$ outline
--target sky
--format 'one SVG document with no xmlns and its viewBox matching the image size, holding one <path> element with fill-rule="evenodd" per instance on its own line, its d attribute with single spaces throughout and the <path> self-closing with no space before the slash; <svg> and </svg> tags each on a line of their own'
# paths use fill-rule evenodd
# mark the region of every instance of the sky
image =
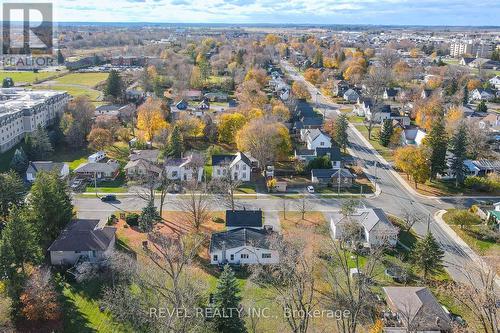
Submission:
<svg viewBox="0 0 500 333">
<path fill-rule="evenodd" d="M 417 25 L 500 26 L 500 0 L 494 0 L 123 0 L 119 1 L 115 0 L 55 0 L 55 20 L 61 22 L 149 22 L 172 23 L 224 23 L 327 24 L 363 24 L 386 25 Z"/>
</svg>

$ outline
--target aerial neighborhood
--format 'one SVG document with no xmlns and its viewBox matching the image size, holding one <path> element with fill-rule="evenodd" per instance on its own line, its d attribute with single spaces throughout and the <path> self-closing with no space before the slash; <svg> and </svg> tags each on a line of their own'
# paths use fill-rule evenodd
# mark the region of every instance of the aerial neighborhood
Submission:
<svg viewBox="0 0 500 333">
<path fill-rule="evenodd" d="M 1 70 L 0 109 L 0 332 L 88 332 L 141 332 L 483 332 L 498 333 L 498 259 L 500 255 L 500 41 L 498 29 L 355 27 L 319 27 L 215 26 L 209 28 L 184 25 L 59 24 L 54 66 L 18 69 L 4 65 Z M 198 316 L 194 314 L 228 310 L 267 309 L 273 316 Z M 185 316 L 164 318 L 154 315 L 157 307 L 187 311 Z"/>
</svg>

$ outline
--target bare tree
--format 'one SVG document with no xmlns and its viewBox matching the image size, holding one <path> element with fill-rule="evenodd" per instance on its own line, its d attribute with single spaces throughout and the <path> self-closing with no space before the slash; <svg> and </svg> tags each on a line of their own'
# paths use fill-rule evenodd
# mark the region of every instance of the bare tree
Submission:
<svg viewBox="0 0 500 333">
<path fill-rule="evenodd" d="M 337 328 L 340 332 L 349 333 L 353 333 L 357 332 L 359 326 L 370 321 L 373 315 L 374 306 L 376 301 L 375 296 L 370 289 L 375 273 L 376 264 L 383 258 L 383 248 L 375 248 L 370 251 L 366 263 L 362 266 L 360 262 L 360 257 L 357 253 L 352 251 L 346 240 L 332 241 L 330 245 L 326 250 L 330 257 L 326 264 L 327 274 L 327 280 L 331 289 L 323 295 L 325 306 L 335 309 L 345 309 L 350 312 L 350 316 L 343 316 L 342 319 L 337 321 Z M 356 269 L 356 275 L 352 268 Z"/>
<path fill-rule="evenodd" d="M 205 183 L 199 183 L 195 178 L 185 184 L 186 194 L 178 200 L 178 207 L 185 215 L 187 223 L 191 224 L 196 230 L 200 229 L 201 225 L 209 219 L 212 211 L 210 210 L 212 198 Z"/>
<path fill-rule="evenodd" d="M 399 58 L 399 57 L 395 50 L 387 48 L 384 48 L 378 56 L 378 59 L 381 67 L 387 70 L 391 70 L 394 65 L 398 62 Z"/>
<path fill-rule="evenodd" d="M 300 240 L 288 241 L 279 236 L 275 236 L 270 242 L 270 249 L 277 251 L 279 255 L 280 264 L 270 265 L 256 265 L 252 267 L 252 277 L 256 282 L 270 287 L 276 294 L 274 300 L 283 310 L 285 319 L 292 332 L 297 333 L 307 333 L 311 318 L 307 315 L 316 308 L 317 304 L 315 293 L 316 282 L 313 271 L 315 264 L 314 256 L 309 256 L 305 253 L 304 242 Z"/>
<path fill-rule="evenodd" d="M 500 317 L 499 316 L 498 305 L 500 301 L 497 286 L 497 279 L 496 272 L 483 264 L 473 263 L 467 265 L 461 270 L 465 277 L 465 283 L 452 283 L 445 287 L 445 292 L 453 296 L 471 315 L 476 325 L 476 329 L 480 328 L 482 332 L 489 333 L 499 332 Z"/>
<path fill-rule="evenodd" d="M 367 89 L 367 92 L 371 97 L 373 101 L 373 104 L 370 108 L 371 115 L 368 120 L 368 131 L 369 137 L 371 140 L 371 134 L 373 126 L 378 117 L 378 115 L 380 112 L 382 104 L 382 96 L 384 91 L 389 85 L 392 79 L 390 69 L 383 67 L 371 67 L 366 78 L 364 83 Z"/>
<path fill-rule="evenodd" d="M 423 218 L 421 215 L 414 211 L 407 210 L 403 213 L 403 217 L 402 221 L 404 229 L 404 230 L 408 232 L 413 226 L 416 223 L 423 220 Z"/>
<path fill-rule="evenodd" d="M 309 211 L 311 206 L 309 201 L 308 200 L 307 193 L 305 192 L 299 202 L 297 202 L 297 207 L 301 215 L 302 221 L 303 219 L 304 221 L 306 212 Z"/>
<path fill-rule="evenodd" d="M 210 185 L 213 189 L 219 196 L 221 198 L 224 205 L 232 210 L 235 210 L 235 191 L 242 185 L 242 181 L 238 179 L 235 179 L 231 173 L 230 165 L 226 163 L 220 167 L 223 169 L 222 175 L 224 176 L 212 180 Z"/>
</svg>

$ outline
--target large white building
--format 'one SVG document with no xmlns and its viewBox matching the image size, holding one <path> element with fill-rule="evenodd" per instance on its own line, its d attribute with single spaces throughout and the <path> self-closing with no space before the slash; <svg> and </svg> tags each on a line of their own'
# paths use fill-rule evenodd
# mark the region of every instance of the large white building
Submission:
<svg viewBox="0 0 500 333">
<path fill-rule="evenodd" d="M 51 123 L 57 115 L 62 113 L 70 98 L 66 92 L 56 91 L 36 91 L 12 88 L 2 88 L 0 91 L 0 152 L 5 152 L 17 144 L 24 138 L 26 134 L 33 132 L 40 125 L 45 127 Z"/>
<path fill-rule="evenodd" d="M 489 58 L 493 51 L 493 44 L 486 42 L 461 41 L 460 41 L 450 43 L 450 55 L 457 58 L 462 56 L 467 55 L 475 57 Z"/>
</svg>

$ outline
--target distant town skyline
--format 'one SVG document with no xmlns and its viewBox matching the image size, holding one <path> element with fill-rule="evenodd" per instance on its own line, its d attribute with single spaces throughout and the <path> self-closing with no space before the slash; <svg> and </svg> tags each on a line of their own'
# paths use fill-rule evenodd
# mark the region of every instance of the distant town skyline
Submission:
<svg viewBox="0 0 500 333">
<path fill-rule="evenodd" d="M 277 24 L 357 24 L 380 25 L 479 26 L 499 26 L 500 1 L 444 0 L 422 0 L 418 1 L 400 0 L 277 0 L 131 0 L 120 1 L 120 4 L 96 0 L 88 0 L 84 3 L 73 0 L 58 0 L 54 2 L 55 11 L 54 16 L 56 21 L 63 22 L 140 22 L 163 23 L 235 23 L 260 24 L 264 23 Z"/>
</svg>

